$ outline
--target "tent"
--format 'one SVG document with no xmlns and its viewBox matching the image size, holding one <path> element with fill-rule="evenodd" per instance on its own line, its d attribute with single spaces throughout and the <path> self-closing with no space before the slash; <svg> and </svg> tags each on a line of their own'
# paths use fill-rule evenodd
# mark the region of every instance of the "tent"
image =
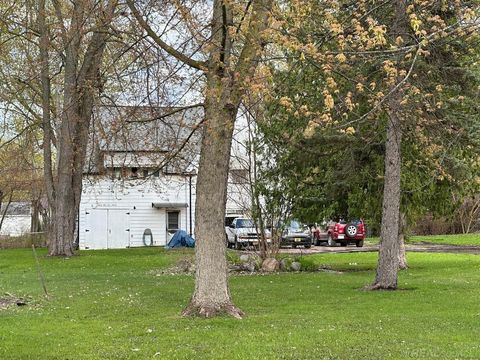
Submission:
<svg viewBox="0 0 480 360">
<path fill-rule="evenodd" d="M 166 246 L 166 248 L 190 247 L 195 247 L 195 241 L 186 231 L 182 230 L 177 230 L 179 231 L 176 231 L 172 238 Z"/>
</svg>

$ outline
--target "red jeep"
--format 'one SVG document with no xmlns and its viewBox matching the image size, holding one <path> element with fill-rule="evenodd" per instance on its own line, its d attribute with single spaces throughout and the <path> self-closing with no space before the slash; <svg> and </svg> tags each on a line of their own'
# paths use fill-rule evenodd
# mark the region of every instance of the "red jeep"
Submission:
<svg viewBox="0 0 480 360">
<path fill-rule="evenodd" d="M 325 227 L 324 231 L 319 227 L 315 228 L 314 233 L 314 241 L 316 245 L 320 245 L 321 242 L 326 242 L 328 246 L 335 246 L 336 243 L 340 243 L 341 246 L 346 246 L 350 243 L 355 243 L 357 247 L 362 247 L 366 236 L 366 227 L 362 219 L 358 220 L 353 220 L 349 222 L 342 220 L 338 222 L 329 222 Z"/>
</svg>

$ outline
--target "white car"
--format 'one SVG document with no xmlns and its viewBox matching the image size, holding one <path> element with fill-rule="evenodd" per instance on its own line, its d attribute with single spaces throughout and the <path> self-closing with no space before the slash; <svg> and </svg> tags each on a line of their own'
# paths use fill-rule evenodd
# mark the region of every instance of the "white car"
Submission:
<svg viewBox="0 0 480 360">
<path fill-rule="evenodd" d="M 234 219 L 232 223 L 226 228 L 226 237 L 227 247 L 232 247 L 236 249 L 240 249 L 245 246 L 250 245 L 257 245 L 260 237 L 256 229 L 254 221 L 250 218 L 239 217 Z M 269 231 L 265 229 L 265 234 L 266 238 L 270 239 L 271 235 Z"/>
</svg>

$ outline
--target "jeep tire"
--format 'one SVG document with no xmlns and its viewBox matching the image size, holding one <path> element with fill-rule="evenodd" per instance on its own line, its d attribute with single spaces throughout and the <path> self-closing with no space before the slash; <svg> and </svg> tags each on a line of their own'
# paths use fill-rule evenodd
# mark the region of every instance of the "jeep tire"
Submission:
<svg viewBox="0 0 480 360">
<path fill-rule="evenodd" d="M 350 238 L 354 238 L 356 235 L 358 231 L 358 230 L 357 226 L 351 223 L 350 223 L 345 226 L 345 235 Z"/>
</svg>

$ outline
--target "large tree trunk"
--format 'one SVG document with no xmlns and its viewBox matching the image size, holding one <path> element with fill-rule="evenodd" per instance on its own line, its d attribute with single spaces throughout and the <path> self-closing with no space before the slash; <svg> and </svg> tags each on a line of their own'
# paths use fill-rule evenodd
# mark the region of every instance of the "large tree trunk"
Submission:
<svg viewBox="0 0 480 360">
<path fill-rule="evenodd" d="M 82 149 L 75 149 L 74 143 L 76 136 L 68 130 L 75 128 L 72 124 L 72 119 L 67 116 L 62 122 L 59 145 L 58 171 L 56 189 L 55 210 L 53 214 L 53 234 L 51 234 L 49 245 L 49 255 L 54 256 L 72 256 L 74 253 L 74 239 L 75 225 L 78 211 L 78 207 L 81 191 L 81 186 L 75 185 L 75 177 L 82 177 L 81 173 L 77 174 L 74 169 L 75 151 L 82 151 Z"/>
<path fill-rule="evenodd" d="M 246 85 L 255 72 L 257 61 L 264 47 L 263 32 L 268 28 L 269 20 L 268 13 L 271 7 L 271 0 L 258 0 L 252 2 L 252 13 L 244 44 L 233 70 L 231 66 L 232 42 L 229 27 L 233 20 L 232 9 L 229 3 L 218 0 L 214 0 L 213 5 L 211 50 L 208 62 L 205 105 L 205 120 L 196 192 L 195 228 L 196 244 L 196 274 L 195 289 L 190 304 L 184 311 L 184 315 L 197 315 L 209 317 L 219 314 L 228 314 L 240 319 L 243 313 L 233 305 L 228 288 L 228 271 L 227 267 L 224 224 L 230 154 L 234 125 L 241 99 L 246 90 Z"/>
<path fill-rule="evenodd" d="M 99 8 L 98 28 L 93 33 L 89 41 L 84 54 L 80 54 L 81 44 L 85 34 L 85 15 L 82 3 L 74 7 L 74 13 L 68 39 L 65 39 L 66 53 L 65 57 L 64 94 L 60 133 L 57 139 L 58 160 L 57 179 L 55 186 L 55 196 L 52 214 L 53 231 L 49 238 L 48 247 L 50 256 L 70 256 L 74 255 L 75 230 L 82 188 L 83 167 L 85 162 L 89 126 L 93 110 L 94 100 L 98 86 L 98 77 L 108 34 L 108 28 L 112 21 L 117 2 L 116 0 L 111 0 L 103 7 Z"/>
<path fill-rule="evenodd" d="M 224 313 L 240 318 L 243 313 L 232 304 L 228 284 L 228 266 L 226 258 L 225 233 L 224 223 L 230 155 L 234 125 L 238 108 L 238 100 L 232 103 L 232 82 L 227 70 L 231 48 L 231 44 L 228 36 L 224 31 L 224 20 L 228 15 L 227 10 L 221 1 L 214 1 L 212 28 L 213 37 L 212 42 L 218 46 L 209 56 L 206 88 L 207 93 L 204 105 L 205 117 L 196 190 L 195 227 L 196 247 L 196 268 L 195 289 L 190 304 L 183 312 L 184 316 L 197 315 L 204 317 L 210 317 Z"/>
<path fill-rule="evenodd" d="M 228 286 L 228 270 L 226 258 L 225 233 L 224 223 L 230 153 L 233 131 L 233 127 L 237 111 L 221 101 L 215 102 L 207 99 L 205 106 L 206 123 L 204 128 L 196 192 L 195 226 L 196 246 L 196 279 L 194 293 L 190 304 L 184 311 L 184 315 L 197 315 L 209 317 L 224 313 L 239 318 L 243 313 L 232 304 Z"/>
<path fill-rule="evenodd" d="M 401 123 L 398 111 L 398 95 L 389 102 L 393 106 L 388 110 L 389 120 L 388 118 L 385 160 L 385 167 L 382 220 L 381 229 L 381 237 L 376 277 L 374 284 L 371 286 L 375 289 L 396 289 L 399 264 L 399 220 L 400 198 L 401 152 Z"/>
<path fill-rule="evenodd" d="M 402 92 L 401 88 L 392 87 L 392 92 L 387 101 L 387 135 L 385 145 L 385 160 L 384 187 L 382 213 L 381 236 L 377 269 L 375 280 L 371 287 L 373 289 L 396 289 L 397 285 L 399 266 L 399 254 L 400 250 L 399 237 L 399 230 L 401 190 L 401 154 L 402 124 L 401 117 L 404 115 L 402 111 Z M 405 42 L 408 31 L 408 25 L 405 0 L 400 0 L 395 3 L 394 21 L 392 35 L 395 38 L 399 36 L 403 37 Z M 398 58 L 398 65 L 402 63 L 402 58 Z M 399 77 L 396 79 L 398 84 L 402 79 Z"/>
<path fill-rule="evenodd" d="M 211 35 L 208 46 L 209 57 L 207 62 L 196 61 L 168 45 L 149 25 L 138 11 L 133 0 L 126 0 L 128 5 L 133 14 L 152 40 L 169 55 L 195 69 L 204 71 L 207 77 L 205 92 L 205 117 L 198 177 L 196 191 L 195 235 L 197 240 L 196 245 L 196 277 L 195 288 L 190 305 L 184 310 L 183 315 L 198 315 L 207 317 L 222 313 L 227 313 L 236 317 L 241 317 L 241 311 L 234 307 L 231 301 L 228 287 L 224 221 L 230 152 L 234 124 L 241 99 L 245 92 L 258 64 L 265 43 L 264 32 L 268 27 L 270 19 L 269 14 L 272 7 L 272 0 L 254 0 L 249 2 L 241 22 L 249 18 L 248 26 L 237 25 L 236 36 L 241 31 L 245 35 L 236 37 L 243 40 L 243 45 L 238 41 L 236 51 L 232 52 L 232 29 L 235 24 L 233 15 L 234 3 L 218 0 L 212 1 L 213 9 L 211 24 Z M 232 65 L 232 59 L 238 60 Z"/>
</svg>

